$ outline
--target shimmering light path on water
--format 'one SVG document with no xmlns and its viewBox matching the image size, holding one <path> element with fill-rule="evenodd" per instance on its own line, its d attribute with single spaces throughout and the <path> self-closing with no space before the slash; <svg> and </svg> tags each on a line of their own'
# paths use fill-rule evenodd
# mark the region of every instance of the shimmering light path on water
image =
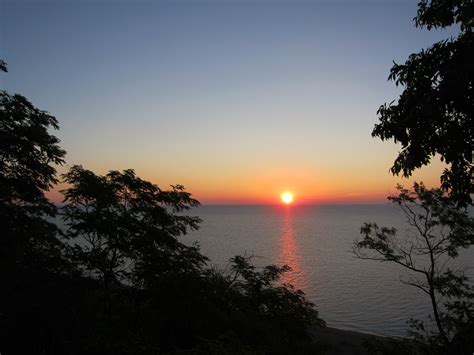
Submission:
<svg viewBox="0 0 474 355">
<path fill-rule="evenodd" d="M 407 322 L 410 317 L 419 318 L 425 317 L 430 312 L 429 303 L 419 290 L 402 285 L 399 280 L 401 269 L 391 264 L 356 259 L 351 251 L 354 239 L 359 238 L 361 225 L 367 221 L 373 221 L 381 225 L 397 227 L 403 234 L 407 228 L 404 217 L 396 207 L 391 205 L 342 205 L 294 206 L 204 206 L 192 211 L 204 219 L 202 228 L 186 237 L 201 244 L 203 253 L 209 256 L 213 263 L 225 267 L 229 258 L 238 254 L 256 255 L 254 262 L 259 265 L 274 264 L 288 264 L 293 268 L 282 280 L 302 289 L 317 306 L 320 313 L 330 326 L 346 329 L 387 335 L 406 336 Z M 472 250 L 459 258 L 460 264 L 473 267 L 474 253 Z"/>
<path fill-rule="evenodd" d="M 281 280 L 282 283 L 288 283 L 299 289 L 304 289 L 307 285 L 307 276 L 301 266 L 301 253 L 294 231 L 292 223 L 293 223 L 291 214 L 292 210 L 290 206 L 286 206 L 284 211 L 283 222 L 279 243 L 279 251 L 277 265 L 287 265 L 291 267 L 290 271 L 284 274 Z"/>
</svg>

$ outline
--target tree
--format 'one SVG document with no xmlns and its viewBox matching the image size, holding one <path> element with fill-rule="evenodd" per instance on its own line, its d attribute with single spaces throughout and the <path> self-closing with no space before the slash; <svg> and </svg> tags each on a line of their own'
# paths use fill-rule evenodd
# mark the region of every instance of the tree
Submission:
<svg viewBox="0 0 474 355">
<path fill-rule="evenodd" d="M 474 244 L 474 221 L 469 215 L 467 209 L 460 209 L 454 201 L 439 189 L 426 189 L 423 184 L 415 183 L 412 192 L 398 185 L 399 196 L 388 197 L 390 201 L 401 207 L 412 229 L 400 237 L 396 228 L 381 227 L 373 223 L 365 223 L 361 229 L 364 238 L 354 244 L 354 252 L 357 258 L 395 263 L 408 270 L 410 277 L 400 279 L 405 284 L 416 287 L 429 297 L 437 330 L 427 337 L 421 338 L 435 344 L 448 345 L 468 325 L 474 321 L 474 293 L 469 281 L 463 272 L 451 268 L 450 262 L 459 255 L 459 249 L 465 249 Z M 426 328 L 422 321 L 412 321 L 416 333 Z"/>
<path fill-rule="evenodd" d="M 168 272 L 192 272 L 200 269 L 207 259 L 199 253 L 197 246 L 187 246 L 178 241 L 178 237 L 198 228 L 201 219 L 178 213 L 200 204 L 180 185 L 172 186 L 172 190 L 164 191 L 153 184 L 137 177 L 133 170 L 111 171 L 104 176 L 99 176 L 79 166 L 73 166 L 68 173 L 63 175 L 64 181 L 71 186 L 63 190 L 65 206 L 62 211 L 68 229 L 66 235 L 76 241 L 73 248 L 74 258 L 87 277 L 97 278 L 103 283 L 104 303 L 104 312 L 109 314 L 111 288 L 122 283 L 144 287 L 154 277 L 158 277 Z"/>
<path fill-rule="evenodd" d="M 372 136 L 385 140 L 392 139 L 397 143 L 401 143 L 402 149 L 391 168 L 393 174 L 401 174 L 405 177 L 410 176 L 413 171 L 429 163 L 432 157 L 438 154 L 449 166 L 441 176 L 441 185 L 461 206 L 472 202 L 470 195 L 473 191 L 473 162 L 472 158 L 474 117 L 474 62 L 471 57 L 474 52 L 474 3 L 470 0 L 421 0 L 418 5 L 418 13 L 414 20 L 417 27 L 431 29 L 459 25 L 459 34 L 454 38 L 450 38 L 436 43 L 427 49 L 411 55 L 403 65 L 394 63 L 388 79 L 405 88 L 398 100 L 380 106 L 377 112 L 380 121 L 373 129 Z"/>
<path fill-rule="evenodd" d="M 3 271 L 12 267 L 24 267 L 29 266 L 34 269 L 42 266 L 54 268 L 54 258 L 49 258 L 49 266 L 44 258 L 58 255 L 61 243 L 57 237 L 57 230 L 54 224 L 45 220 L 45 216 L 51 218 L 56 215 L 56 207 L 45 197 L 44 192 L 48 190 L 58 182 L 54 165 L 62 165 L 64 161 L 65 151 L 59 147 L 59 139 L 48 132 L 49 129 L 58 129 L 58 124 L 56 118 L 32 105 L 26 98 L 20 95 L 11 95 L 2 90 L 0 94 L 0 223 L 2 227 L 2 236 L 0 242 L 0 261 Z M 6 71 L 6 64 L 0 60 L 0 71 Z"/>
<path fill-rule="evenodd" d="M 59 139 L 48 132 L 59 127 L 56 118 L 32 105 L 25 97 L 0 91 L 0 221 L 2 228 L 0 239 L 0 264 L 2 287 L 0 294 L 0 352 L 37 354 L 108 354 L 195 353 L 314 353 L 315 341 L 305 332 L 309 326 L 324 324 L 312 304 L 306 300 L 303 293 L 288 285 L 277 285 L 278 277 L 288 268 L 268 266 L 259 271 L 244 257 L 233 258 L 230 274 L 207 267 L 207 258 L 201 254 L 197 244 L 185 245 L 179 238 L 198 227 L 201 220 L 186 213 L 190 208 L 200 205 L 180 184 L 165 190 L 136 176 L 134 170 L 113 171 L 101 176 L 79 166 L 73 166 L 63 177 L 68 186 L 63 192 L 65 205 L 61 210 L 61 229 L 56 226 L 57 208 L 43 193 L 57 185 L 56 166 L 64 164 L 65 151 L 59 147 Z M 6 64 L 0 60 L 0 71 L 7 71 Z"/>
<path fill-rule="evenodd" d="M 66 257 L 65 248 L 58 229 L 53 220 L 57 213 L 57 207 L 46 198 L 45 193 L 57 183 L 56 166 L 64 163 L 65 151 L 60 148 L 59 139 L 49 132 L 58 129 L 58 123 L 55 117 L 36 107 L 26 98 L 20 95 L 12 95 L 2 90 L 0 95 L 0 275 L 2 282 L 0 297 L 0 341 L 2 353 L 20 353 L 28 346 L 43 350 L 40 344 L 52 341 L 51 330 L 60 328 L 71 308 L 69 288 L 63 281 L 73 273 L 73 268 Z M 0 60 L 0 71 L 7 71 L 6 63 Z"/>
<path fill-rule="evenodd" d="M 94 341 L 87 342 L 84 349 L 93 349 L 98 353 L 137 353 L 139 348 L 144 353 L 163 351 L 188 350 L 192 353 L 207 353 L 213 349 L 225 349 L 229 352 L 245 349 L 252 353 L 281 352 L 298 349 L 314 349 L 314 341 L 306 334 L 309 326 L 324 325 L 313 305 L 305 299 L 304 294 L 288 285 L 276 285 L 280 275 L 289 268 L 285 267 L 268 266 L 259 271 L 244 256 L 231 259 L 231 272 L 227 273 L 208 268 L 205 263 L 208 259 L 201 254 L 197 245 L 184 245 L 178 238 L 198 227 L 201 219 L 181 213 L 200 204 L 179 184 L 166 191 L 136 176 L 133 170 L 112 171 L 102 176 L 75 165 L 63 177 L 69 187 L 63 190 L 65 205 L 62 210 L 67 230 L 65 234 L 71 241 L 73 259 L 85 278 L 98 281 L 100 287 L 91 292 L 92 308 L 97 297 L 102 299 L 102 309 L 93 315 L 89 323 L 94 330 Z"/>
<path fill-rule="evenodd" d="M 255 312 L 272 321 L 274 325 L 287 327 L 289 331 L 297 332 L 300 335 L 306 332 L 309 327 L 320 326 L 325 326 L 325 322 L 318 317 L 318 313 L 314 308 L 315 305 L 305 299 L 303 291 L 294 289 L 292 285 L 286 284 L 275 288 L 275 283 L 279 280 L 284 273 L 292 269 L 286 265 L 280 267 L 273 265 L 264 266 L 260 272 L 251 262 L 251 257 L 239 256 L 235 256 L 231 261 L 231 272 L 228 278 L 229 286 L 235 289 L 246 297 L 245 307 L 253 308 Z"/>
</svg>

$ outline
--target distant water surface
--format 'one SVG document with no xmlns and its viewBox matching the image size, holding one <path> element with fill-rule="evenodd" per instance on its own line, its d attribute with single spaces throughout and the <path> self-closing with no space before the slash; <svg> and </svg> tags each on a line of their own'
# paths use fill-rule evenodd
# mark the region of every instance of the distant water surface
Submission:
<svg viewBox="0 0 474 355">
<path fill-rule="evenodd" d="M 396 227 L 402 233 L 408 229 L 405 217 L 397 207 L 392 205 L 331 205 L 309 206 L 216 206 L 202 206 L 193 210 L 191 214 L 198 215 L 204 220 L 200 229 L 183 238 L 199 242 L 203 253 L 209 257 L 212 263 L 222 268 L 228 264 L 229 257 L 242 254 L 259 256 L 254 260 L 257 265 L 276 264 L 289 264 L 293 269 L 284 277 L 283 282 L 290 282 L 304 291 L 309 299 L 316 304 L 322 318 L 331 326 L 351 330 L 385 335 L 406 336 L 408 318 L 425 318 L 430 311 L 429 301 L 420 290 L 400 284 L 399 275 L 403 270 L 392 264 L 356 259 L 351 251 L 354 240 L 361 237 L 359 232 L 363 222 L 376 222 L 379 226 Z M 462 266 L 473 266 L 474 254 L 473 249 L 461 254 L 457 262 Z"/>
</svg>

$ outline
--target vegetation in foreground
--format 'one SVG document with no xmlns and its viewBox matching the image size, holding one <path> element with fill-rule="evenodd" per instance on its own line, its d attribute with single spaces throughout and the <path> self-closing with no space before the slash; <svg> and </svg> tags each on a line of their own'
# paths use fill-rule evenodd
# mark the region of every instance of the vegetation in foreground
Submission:
<svg viewBox="0 0 474 355">
<path fill-rule="evenodd" d="M 411 228 L 401 235 L 395 228 L 381 227 L 374 223 L 365 223 L 361 229 L 363 239 L 355 242 L 353 251 L 358 258 L 398 264 L 408 271 L 408 275 L 401 277 L 402 283 L 415 287 L 425 294 L 432 310 L 431 319 L 436 326 L 433 330 L 424 320 L 410 320 L 412 337 L 422 343 L 429 344 L 431 351 L 445 353 L 452 350 L 461 353 L 461 349 L 473 349 L 474 321 L 474 291 L 471 282 L 466 275 L 464 269 L 459 269 L 454 262 L 460 251 L 474 245 L 474 219 L 470 217 L 466 208 L 459 208 L 456 202 L 439 189 L 426 189 L 423 184 L 415 183 L 412 191 L 399 187 L 399 196 L 388 197 L 390 201 L 400 206 Z"/>
<path fill-rule="evenodd" d="M 474 111 L 474 62 L 471 57 L 474 50 L 474 2 L 470 0 L 419 0 L 417 16 L 414 18 L 415 26 L 429 30 L 453 27 L 458 31 L 457 35 L 438 42 L 418 53 L 411 54 L 404 64 L 394 63 L 389 77 L 397 86 L 401 86 L 403 90 L 399 98 L 381 106 L 378 111 L 379 123 L 375 125 L 372 135 L 383 140 L 393 139 L 395 143 L 401 143 L 401 149 L 391 168 L 393 174 L 401 174 L 405 177 L 411 176 L 412 172 L 428 164 L 435 157 L 439 157 L 448 165 L 440 177 L 442 187 L 459 206 L 466 206 L 472 203 L 471 195 L 474 191 L 473 177 L 474 167 L 473 163 Z"/>
<path fill-rule="evenodd" d="M 201 254 L 197 245 L 186 246 L 179 239 L 189 231 L 199 227 L 200 219 L 179 213 L 199 204 L 182 186 L 173 186 L 171 190 L 162 190 L 155 185 L 136 176 L 133 170 L 116 171 L 100 176 L 79 166 L 74 166 L 62 177 L 68 187 L 63 191 L 65 206 L 59 210 L 43 194 L 58 183 L 55 166 L 64 164 L 65 151 L 60 148 L 58 139 L 49 133 L 48 129 L 58 129 L 58 123 L 54 117 L 34 107 L 25 97 L 0 91 L 0 221 L 2 228 L 0 243 L 0 265 L 2 284 L 0 296 L 0 353 L 5 354 L 96 354 L 223 353 L 305 353 L 318 351 L 318 345 L 308 333 L 308 328 L 324 325 L 313 305 L 305 299 L 303 292 L 278 283 L 279 277 L 288 267 L 268 266 L 258 270 L 248 258 L 240 256 L 231 259 L 229 271 L 223 272 L 207 267 L 207 258 Z M 58 218 L 65 221 L 66 228 L 59 228 L 52 220 Z M 0 69 L 6 72 L 6 63 L 0 62 Z"/>
<path fill-rule="evenodd" d="M 423 184 L 415 183 L 412 191 L 399 187 L 399 196 L 388 197 L 390 201 L 399 205 L 405 214 L 412 231 L 401 236 L 395 228 L 381 227 L 374 223 L 365 223 L 361 229 L 363 239 L 355 242 L 354 251 L 358 257 L 397 264 L 408 270 L 410 276 L 400 281 L 419 289 L 426 294 L 431 307 L 435 329 L 431 331 L 422 320 L 411 320 L 411 335 L 423 345 L 415 350 L 433 353 L 473 354 L 474 348 L 474 290 L 464 271 L 455 269 L 453 261 L 458 255 L 460 250 L 471 247 L 474 243 L 474 221 L 466 208 L 472 205 L 472 194 L 474 190 L 473 142 L 474 112 L 474 62 L 471 57 L 474 50 L 474 2 L 470 0 L 419 0 L 417 14 L 414 20 L 416 26 L 430 30 L 455 26 L 458 34 L 411 55 L 404 64 L 394 63 L 388 78 L 404 89 L 398 99 L 381 106 L 378 111 L 379 123 L 375 125 L 372 135 L 383 140 L 393 139 L 395 143 L 400 143 L 402 148 L 391 167 L 392 174 L 410 177 L 413 171 L 429 163 L 433 157 L 438 156 L 448 165 L 440 177 L 441 189 L 426 189 Z"/>
<path fill-rule="evenodd" d="M 230 272 L 226 273 L 208 268 L 198 246 L 186 246 L 178 240 L 190 230 L 199 227 L 199 218 L 184 217 L 179 213 L 199 204 L 179 185 L 166 192 L 134 175 L 133 169 L 101 176 L 76 165 L 63 177 L 70 185 L 64 192 L 66 207 L 61 212 L 45 198 L 44 193 L 58 183 L 54 166 L 64 164 L 65 151 L 60 148 L 58 139 L 47 132 L 58 127 L 57 119 L 33 106 L 26 98 L 0 91 L 0 221 L 3 229 L 0 244 L 0 266 L 2 281 L 0 297 L 0 349 L 2 353 L 77 354 L 231 353 L 315 353 L 319 348 L 307 333 L 308 327 L 324 325 L 311 303 L 289 285 L 278 286 L 278 278 L 288 268 L 272 266 L 257 270 L 246 257 L 232 258 Z M 416 184 L 413 192 L 403 190 L 391 200 L 405 209 L 410 222 L 419 232 L 416 238 L 398 242 L 395 230 L 368 224 L 361 228 L 365 238 L 356 244 L 356 252 L 375 251 L 376 259 L 400 264 L 421 277 L 405 281 L 429 295 L 438 332 L 422 336 L 423 323 L 414 322 L 422 347 L 407 347 L 407 343 L 391 346 L 373 344 L 367 350 L 380 353 L 419 352 L 472 353 L 473 325 L 472 291 L 464 275 L 439 266 L 440 259 L 456 257 L 458 249 L 472 245 L 472 220 L 467 219 L 462 209 L 472 203 L 473 72 L 473 2 L 469 0 L 420 0 L 415 20 L 416 26 L 431 28 L 459 27 L 459 34 L 409 57 L 405 64 L 393 66 L 389 78 L 405 88 L 399 100 L 381 106 L 378 112 L 380 120 L 372 135 L 402 143 L 402 149 L 391 168 L 393 173 L 408 176 L 438 154 L 449 165 L 440 178 L 443 191 L 426 189 Z M 419 254 L 429 257 L 428 266 L 420 268 L 412 259 Z M 67 229 L 63 232 L 51 220 L 59 215 L 67 220 Z M 448 227 L 447 237 L 430 231 Z M 7 65 L 0 60 L 0 71 L 6 71 Z M 439 304 L 440 297 L 445 299 L 444 305 Z"/>
</svg>

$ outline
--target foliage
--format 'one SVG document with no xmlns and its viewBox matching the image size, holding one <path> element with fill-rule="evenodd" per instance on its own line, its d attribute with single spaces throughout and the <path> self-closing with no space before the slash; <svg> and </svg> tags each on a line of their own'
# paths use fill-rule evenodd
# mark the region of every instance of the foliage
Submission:
<svg viewBox="0 0 474 355">
<path fill-rule="evenodd" d="M 190 208 L 200 205 L 181 185 L 172 186 L 170 190 L 162 190 L 157 186 L 136 176 L 133 170 L 113 171 L 101 176 L 79 166 L 73 166 L 63 177 L 67 187 L 63 191 L 65 205 L 62 209 L 63 224 L 60 229 L 54 222 L 58 209 L 43 194 L 58 183 L 55 166 L 63 164 L 65 153 L 59 146 L 59 140 L 47 130 L 59 128 L 55 117 L 34 107 L 25 97 L 0 91 L 0 221 L 2 228 L 0 243 L 0 266 L 2 281 L 0 297 L 0 353 L 5 354 L 85 354 L 230 353 L 264 354 L 269 353 L 312 353 L 318 347 L 306 332 L 308 326 L 324 324 L 312 304 L 305 299 L 303 293 L 289 285 L 278 285 L 279 275 L 288 269 L 269 265 L 259 272 L 245 257 L 237 257 L 232 260 L 230 273 L 209 268 L 197 244 L 185 245 L 179 239 L 191 230 L 197 229 L 201 220 L 186 213 Z M 0 60 L 0 71 L 7 71 L 6 64 Z"/>
<path fill-rule="evenodd" d="M 206 269 L 200 274 L 170 274 L 150 284 L 148 288 L 141 292 L 142 304 L 140 323 L 140 332 L 153 342 L 158 342 L 161 349 L 166 350 L 180 345 L 180 352 L 188 353 L 230 353 L 263 354 L 311 353 L 320 347 L 308 333 L 308 327 L 324 325 L 313 305 L 304 299 L 302 293 L 277 285 L 280 273 L 287 269 L 269 266 L 259 270 L 251 264 L 248 258 L 241 256 L 231 259 L 230 272 L 225 272 L 214 269 Z"/>
<path fill-rule="evenodd" d="M 365 223 L 361 229 L 364 239 L 355 242 L 354 253 L 360 258 L 395 263 L 410 271 L 410 277 L 400 280 L 405 284 L 414 286 L 429 296 L 437 331 L 425 337 L 420 334 L 428 330 L 422 321 L 412 321 L 414 334 L 431 343 L 445 346 L 451 343 L 460 332 L 474 321 L 474 294 L 471 284 L 463 272 L 451 268 L 449 264 L 452 259 L 458 257 L 460 249 L 465 249 L 474 244 L 474 221 L 469 215 L 467 209 L 460 209 L 455 202 L 440 189 L 426 189 L 423 184 L 415 183 L 412 192 L 398 185 L 399 196 L 388 197 L 390 201 L 401 207 L 412 229 L 400 238 L 395 228 L 380 227 L 374 223 Z"/>
<path fill-rule="evenodd" d="M 63 214 L 68 230 L 66 234 L 69 238 L 82 237 L 81 243 L 75 245 L 74 250 L 81 263 L 92 276 L 116 281 L 141 282 L 137 279 L 132 280 L 130 273 L 145 272 L 146 257 L 161 259 L 155 266 L 155 273 L 164 273 L 170 270 L 187 272 L 187 268 L 198 269 L 206 259 L 201 256 L 194 255 L 196 247 L 188 247 L 178 242 L 177 238 L 191 230 L 197 229 L 201 220 L 197 217 L 176 214 L 199 204 L 181 185 L 173 186 L 171 191 L 163 191 L 153 184 L 136 177 L 134 170 L 112 171 L 104 176 L 98 176 L 80 166 L 73 166 L 68 173 L 63 175 L 64 181 L 71 185 L 63 191 L 66 204 L 63 208 Z"/>
<path fill-rule="evenodd" d="M 0 275 L 2 282 L 0 297 L 0 352 L 8 351 L 6 345 L 19 334 L 30 333 L 29 340 L 48 339 L 47 331 L 51 322 L 58 321 L 62 318 L 61 298 L 66 296 L 67 292 L 58 281 L 73 275 L 73 270 L 65 254 L 65 246 L 59 237 L 59 230 L 51 220 L 58 212 L 55 206 L 43 194 L 57 182 L 55 165 L 63 165 L 65 153 L 59 146 L 59 140 L 48 131 L 59 127 L 56 119 L 48 113 L 37 108 L 24 97 L 20 95 L 11 95 L 4 91 L 0 91 L 0 224 L 2 228 L 0 238 Z M 57 306 L 56 316 L 52 313 L 47 314 L 53 305 Z M 0 71 L 6 71 L 6 63 L 0 60 Z"/>
<path fill-rule="evenodd" d="M 287 284 L 278 287 L 274 287 L 274 283 L 279 280 L 282 274 L 290 270 L 287 265 L 280 267 L 273 265 L 266 266 L 259 272 L 257 272 L 249 257 L 237 256 L 231 259 L 231 267 L 230 284 L 235 290 L 249 299 L 245 304 L 264 317 L 272 320 L 273 323 L 281 326 L 285 326 L 295 332 L 305 333 L 308 327 L 313 326 L 324 326 L 325 322 L 318 318 L 318 314 L 313 304 L 305 299 L 304 294 L 301 290 L 295 290 L 292 285 Z M 295 326 L 300 328 L 292 328 Z"/>
<path fill-rule="evenodd" d="M 378 112 L 380 123 L 375 125 L 372 136 L 385 140 L 392 139 L 397 143 L 401 143 L 402 148 L 391 169 L 393 174 L 401 174 L 407 178 L 416 169 L 428 164 L 434 155 L 438 154 L 449 166 L 441 176 L 442 188 L 450 192 L 453 198 L 462 206 L 471 203 L 470 193 L 474 192 L 472 176 L 473 171 L 472 144 L 474 121 L 474 62 L 472 58 L 474 39 L 473 29 L 474 3 L 470 0 L 420 0 L 418 7 L 418 13 L 415 22 L 416 26 L 429 29 L 457 25 L 461 32 L 455 37 L 438 42 L 418 53 L 411 54 L 404 64 L 394 63 L 388 80 L 393 80 L 397 86 L 401 85 L 404 89 L 397 102 L 393 101 L 380 107 Z"/>
<path fill-rule="evenodd" d="M 58 146 L 59 140 L 48 132 L 49 129 L 59 129 L 56 119 L 47 113 L 35 107 L 24 97 L 20 95 L 10 95 L 4 91 L 0 91 L 0 222 L 4 230 L 1 239 L 0 258 L 2 264 L 6 263 L 10 266 L 20 265 L 24 266 L 38 258 L 42 257 L 49 253 L 57 253 L 58 241 L 56 237 L 56 229 L 54 225 L 44 220 L 44 216 L 54 217 L 56 213 L 56 207 L 44 196 L 44 191 L 49 190 L 57 181 L 55 176 L 56 171 L 52 164 L 59 165 L 63 164 L 65 152 Z M 21 263 L 13 262 L 21 259 Z"/>
<path fill-rule="evenodd" d="M 303 293 L 288 286 L 273 286 L 287 267 L 267 266 L 259 273 L 246 257 L 236 257 L 231 262 L 231 272 L 227 274 L 205 267 L 206 258 L 201 254 L 197 245 L 186 246 L 177 239 L 199 225 L 200 219 L 181 213 L 198 204 L 182 186 L 173 186 L 171 191 L 163 191 L 153 184 L 138 178 L 132 170 L 112 171 L 103 177 L 75 165 L 63 178 L 70 186 L 63 191 L 66 203 L 63 210 L 67 228 L 66 234 L 72 241 L 71 256 L 84 276 L 99 281 L 103 307 L 94 323 L 106 324 L 119 339 L 113 339 L 113 353 L 130 346 L 127 340 L 132 334 L 145 353 L 158 349 L 162 351 L 185 351 L 220 348 L 233 349 L 260 349 L 264 354 L 270 349 L 278 349 L 295 343 L 312 344 L 306 332 L 308 326 L 323 325 L 312 305 L 304 297 Z M 118 317 L 133 320 L 125 330 L 115 326 L 113 320 Z M 106 341 L 94 341 L 96 352 L 108 352 L 101 344 L 112 344 L 108 335 Z M 220 339 L 218 343 L 213 342 L 214 337 Z"/>
<path fill-rule="evenodd" d="M 170 272 L 194 272 L 200 269 L 206 259 L 195 246 L 186 246 L 178 241 L 177 237 L 186 234 L 188 230 L 198 229 L 200 218 L 183 215 L 178 215 L 171 212 L 181 212 L 200 204 L 194 199 L 179 185 L 175 186 L 169 191 L 163 191 L 153 184 L 136 177 L 134 170 L 111 171 L 104 176 L 98 176 L 80 166 L 73 166 L 68 173 L 63 175 L 64 181 L 71 186 L 62 191 L 65 198 L 63 212 L 64 219 L 68 228 L 65 236 L 80 240 L 72 247 L 73 257 L 85 275 L 100 279 L 104 288 L 104 312 L 109 312 L 110 300 L 110 288 L 122 282 L 128 285 L 133 283 L 142 287 L 154 277 Z"/>
</svg>

